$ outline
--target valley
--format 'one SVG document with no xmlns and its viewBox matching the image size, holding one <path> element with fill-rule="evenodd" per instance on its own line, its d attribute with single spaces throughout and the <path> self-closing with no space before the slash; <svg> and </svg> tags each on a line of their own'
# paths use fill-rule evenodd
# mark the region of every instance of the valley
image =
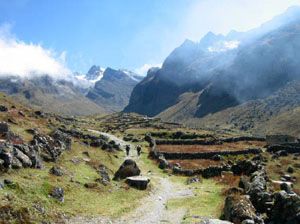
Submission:
<svg viewBox="0 0 300 224">
<path fill-rule="evenodd" d="M 266 137 L 238 136 L 219 131 L 218 133 L 206 130 L 187 129 L 176 123 L 166 123 L 158 119 L 154 119 L 132 113 L 128 114 L 96 115 L 88 117 L 69 117 L 53 113 L 39 111 L 21 104 L 2 93 L 0 100 L 1 108 L 8 108 L 0 113 L 1 119 L 10 126 L 8 130 L 1 128 L 2 137 L 0 157 L 1 167 L 0 218 L 10 223 L 135 223 L 230 223 L 239 223 L 243 220 L 250 219 L 262 222 L 264 213 L 267 223 L 275 217 L 272 212 L 279 206 L 274 198 L 280 188 L 285 189 L 282 183 L 293 183 L 292 191 L 298 193 L 300 189 L 298 183 L 300 171 L 298 167 L 298 153 L 290 153 L 284 149 L 272 152 L 266 146 Z M 142 176 L 151 179 L 146 190 L 139 190 L 127 184 L 126 179 L 114 180 L 120 165 L 129 159 L 134 160 Z M 249 193 L 251 201 L 247 201 L 251 209 L 241 216 L 227 201 Z M 252 180 L 246 179 L 250 176 L 255 179 L 256 175 L 262 175 L 264 187 L 254 195 L 250 194 Z M 261 210 L 262 202 L 256 202 L 261 195 L 269 194 L 268 210 Z M 139 157 L 136 150 L 137 144 L 143 148 Z M 125 145 L 130 145 L 129 156 L 125 152 Z M 34 160 L 29 150 L 36 148 Z M 242 186 L 242 182 L 249 185 L 249 189 Z M 61 189 L 62 193 L 57 193 L 57 189 Z M 288 217 L 294 217 L 294 212 Z M 293 202 L 290 206 L 296 206 Z M 29 158 L 31 162 L 24 159 Z M 253 213 L 254 208 L 257 212 Z"/>
<path fill-rule="evenodd" d="M 126 1 L 53 1 L 62 7 L 36 0 L 28 0 L 11 3 L 0 3 L 0 12 L 9 7 L 12 11 L 0 15 L 0 224 L 199 224 L 300 224 L 300 218 L 300 5 L 291 5 L 291 0 L 264 4 L 252 1 L 236 1 L 232 4 L 212 0 L 208 1 Z M 14 18 L 20 22 L 15 29 L 14 20 L 5 22 L 9 14 L 18 14 L 18 10 L 23 11 Z M 233 30 L 232 20 L 235 24 L 248 22 L 241 31 Z M 266 8 L 275 11 L 263 19 L 258 16 L 267 13 Z M 30 22 L 21 30 L 23 20 Z M 43 24 L 36 27 L 30 25 L 37 22 Z M 47 48 L 43 46 L 43 32 Z M 55 11 L 47 14 L 48 7 Z M 12 32 L 17 29 L 19 37 Z M 255 9 L 252 14 L 250 5 Z"/>
</svg>

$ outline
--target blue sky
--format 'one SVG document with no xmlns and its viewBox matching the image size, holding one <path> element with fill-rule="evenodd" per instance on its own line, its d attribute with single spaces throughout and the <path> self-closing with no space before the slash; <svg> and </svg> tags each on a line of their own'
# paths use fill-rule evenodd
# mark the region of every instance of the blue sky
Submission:
<svg viewBox="0 0 300 224">
<path fill-rule="evenodd" d="M 30 45 L 38 46 L 49 51 L 49 56 L 53 57 L 70 70 L 85 73 L 94 63 L 103 67 L 122 68 L 137 71 L 146 66 L 161 64 L 168 54 L 187 38 L 198 41 L 209 31 L 226 34 L 232 29 L 241 31 L 253 28 L 270 19 L 274 16 L 284 11 L 291 5 L 299 4 L 299 0 L 183 0 L 0 0 L 0 27 L 5 27 L 6 38 L 10 37 L 24 45 Z"/>
</svg>

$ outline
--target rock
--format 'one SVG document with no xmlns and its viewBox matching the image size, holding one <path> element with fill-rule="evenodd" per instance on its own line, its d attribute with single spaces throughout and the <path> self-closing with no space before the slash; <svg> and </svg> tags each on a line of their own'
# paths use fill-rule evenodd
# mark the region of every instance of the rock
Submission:
<svg viewBox="0 0 300 224">
<path fill-rule="evenodd" d="M 0 122 L 0 135 L 2 135 L 8 133 L 10 130 L 10 126 L 5 122 Z"/>
<path fill-rule="evenodd" d="M 65 134 L 59 130 L 56 130 L 55 132 L 50 135 L 53 139 L 57 141 L 58 145 L 60 145 L 63 149 L 64 147 L 63 151 L 64 150 L 70 151 L 71 149 L 72 142 L 72 138 L 66 134 Z"/>
<path fill-rule="evenodd" d="M 245 220 L 249 219 L 250 220 L 255 220 L 257 219 L 256 215 L 256 211 L 248 197 L 244 195 L 229 195 L 228 197 L 227 195 L 225 202 L 224 211 L 225 219 L 232 222 L 236 223 L 240 223 Z"/>
<path fill-rule="evenodd" d="M 279 156 L 285 157 L 289 155 L 288 154 L 286 151 L 283 150 L 279 152 Z"/>
<path fill-rule="evenodd" d="M 255 222 L 254 221 L 250 219 L 247 219 L 243 221 L 242 220 L 241 224 L 255 224 Z"/>
<path fill-rule="evenodd" d="M 3 191 L 4 187 L 4 180 L 0 179 L 0 189 L 2 189 Z"/>
<path fill-rule="evenodd" d="M 13 184 L 12 180 L 8 179 L 5 179 L 4 182 L 6 185 L 10 185 Z"/>
<path fill-rule="evenodd" d="M 92 189 L 97 187 L 99 185 L 96 183 L 87 183 L 83 185 L 87 188 L 88 188 Z"/>
<path fill-rule="evenodd" d="M 7 145 L 1 144 L 0 145 L 0 157 L 4 162 L 4 164 L 3 164 L 5 168 L 11 168 L 12 163 L 13 159 L 13 156 L 11 152 L 11 149 L 6 146 Z"/>
<path fill-rule="evenodd" d="M 16 169 L 21 169 L 22 168 L 22 164 L 16 157 L 12 157 L 12 159 L 11 168 Z"/>
<path fill-rule="evenodd" d="M 159 164 L 159 168 L 162 169 L 166 169 L 170 167 L 169 163 L 167 161 L 164 157 L 163 155 L 160 155 L 158 159 Z"/>
<path fill-rule="evenodd" d="M 288 167 L 287 172 L 289 173 L 293 173 L 294 171 L 295 170 L 291 167 Z"/>
<path fill-rule="evenodd" d="M 135 176 L 139 176 L 141 171 L 140 170 L 137 165 L 135 161 L 130 159 L 126 159 L 115 174 L 113 180 L 117 180 L 124 179 L 128 177 Z"/>
<path fill-rule="evenodd" d="M 25 115 L 23 111 L 19 111 L 18 114 L 24 117 L 25 117 Z"/>
<path fill-rule="evenodd" d="M 38 135 L 38 131 L 35 130 L 35 129 L 29 128 L 31 129 L 27 129 L 26 132 L 33 135 Z"/>
<path fill-rule="evenodd" d="M 130 186 L 135 188 L 139 190 L 146 190 L 147 188 L 148 183 L 150 182 L 150 178 L 139 176 L 134 176 L 132 177 L 127 177 L 126 179 L 126 183 Z"/>
<path fill-rule="evenodd" d="M 14 157 L 15 157 L 21 162 L 23 167 L 26 168 L 32 167 L 32 162 L 28 156 L 21 151 L 14 147 L 13 149 L 13 153 Z"/>
<path fill-rule="evenodd" d="M 222 156 L 220 155 L 214 155 L 212 158 L 212 160 L 217 161 L 223 161 L 224 160 Z"/>
<path fill-rule="evenodd" d="M 8 109 L 5 105 L 1 104 L 0 107 L 0 111 L 3 112 L 7 112 L 8 110 Z"/>
<path fill-rule="evenodd" d="M 253 173 L 250 179 L 248 185 L 247 183 L 244 189 L 245 189 L 245 193 L 249 195 L 250 195 L 250 199 L 253 205 L 256 209 L 257 211 L 262 213 L 266 212 L 269 208 L 272 201 L 271 194 L 267 192 L 267 183 L 265 173 L 264 171 L 256 171 L 258 172 Z"/>
<path fill-rule="evenodd" d="M 199 223 L 202 224 L 234 224 L 231 222 L 225 221 L 217 219 L 207 219 L 203 220 Z"/>
<path fill-rule="evenodd" d="M 295 224 L 300 223 L 300 215 L 299 211 L 300 207 L 300 197 L 293 193 L 289 194 L 285 191 L 281 191 L 273 194 L 274 202 L 274 204 L 271 211 L 270 210 L 269 217 L 270 221 L 273 221 L 273 223 L 284 223 Z"/>
<path fill-rule="evenodd" d="M 291 181 L 292 179 L 293 178 L 289 175 L 282 175 L 281 178 L 283 181 Z"/>
<path fill-rule="evenodd" d="M 187 183 L 188 185 L 194 183 L 198 182 L 202 183 L 202 181 L 198 176 L 194 176 L 196 177 L 188 178 Z"/>
<path fill-rule="evenodd" d="M 63 176 L 62 168 L 60 167 L 55 167 L 55 166 L 51 168 L 49 172 L 54 175 L 59 176 Z"/>
<path fill-rule="evenodd" d="M 234 174 L 237 175 L 245 174 L 246 175 L 250 175 L 255 172 L 261 169 L 262 169 L 262 165 L 261 167 L 258 162 L 256 162 L 248 160 L 241 160 L 243 161 L 238 161 L 237 163 L 233 165 L 231 169 Z"/>
<path fill-rule="evenodd" d="M 291 192 L 292 194 L 292 184 L 290 183 L 284 182 L 280 184 L 280 189 L 284 191 L 285 191 L 290 194 Z"/>
<path fill-rule="evenodd" d="M 105 143 L 103 140 L 99 139 L 95 140 L 93 140 L 90 144 L 90 146 L 95 147 L 100 147 L 104 145 Z"/>
<path fill-rule="evenodd" d="M 64 190 L 62 188 L 58 187 L 53 187 L 55 188 L 51 189 L 49 195 L 54 198 L 62 202 L 64 202 Z"/>
</svg>

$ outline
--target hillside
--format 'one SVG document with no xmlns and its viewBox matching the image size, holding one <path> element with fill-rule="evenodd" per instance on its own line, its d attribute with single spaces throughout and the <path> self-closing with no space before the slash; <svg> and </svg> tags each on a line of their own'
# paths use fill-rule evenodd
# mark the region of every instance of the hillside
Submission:
<svg viewBox="0 0 300 224">
<path fill-rule="evenodd" d="M 151 116 L 156 116 L 168 120 L 187 124 L 203 119 L 199 124 L 202 125 L 209 120 L 210 114 L 216 114 L 223 111 L 227 118 L 226 109 L 238 107 L 248 102 L 263 100 L 282 90 L 287 83 L 297 83 L 300 77 L 298 66 L 300 57 L 299 53 L 300 47 L 299 42 L 300 36 L 299 21 L 300 7 L 294 7 L 258 28 L 244 33 L 230 33 L 226 36 L 209 33 L 198 43 L 186 41 L 172 52 L 166 59 L 161 69 L 149 70 L 147 77 L 134 88 L 129 104 L 123 111 L 128 112 L 135 112 Z M 259 115 L 252 114 L 250 109 L 242 112 L 249 113 L 250 117 Z M 298 97 L 292 92 L 288 92 L 289 98 Z M 240 129 L 245 131 L 250 128 L 246 126 Z M 284 105 L 281 101 L 274 104 Z M 240 123 L 248 122 L 241 119 Z M 290 103 L 288 98 L 286 104 Z M 265 113 L 272 113 L 271 110 Z M 211 118 L 211 122 L 216 122 Z"/>
<path fill-rule="evenodd" d="M 0 91 L 8 94 L 14 97 L 25 104 L 32 105 L 45 109 L 65 114 L 78 115 L 88 115 L 98 113 L 105 113 L 105 110 L 93 102 L 88 99 L 78 91 L 73 84 L 67 81 L 61 80 L 55 80 L 48 76 L 40 76 L 42 77 L 24 78 L 14 77 L 0 78 Z"/>
<path fill-rule="evenodd" d="M 297 136 L 300 131 L 300 126 L 297 125 L 300 117 L 300 100 L 300 81 L 294 82 L 289 83 L 272 95 L 264 99 L 253 100 L 237 106 L 229 108 L 213 114 L 210 114 L 202 118 L 194 118 L 194 111 L 192 110 L 198 102 L 201 92 L 196 94 L 188 93 L 182 95 L 182 100 L 177 104 L 169 108 L 157 116 L 165 120 L 172 121 L 176 121 L 180 120 L 189 127 L 215 129 L 226 129 L 235 130 L 238 132 L 247 132 L 251 134 L 258 135 L 286 133 Z"/>
</svg>

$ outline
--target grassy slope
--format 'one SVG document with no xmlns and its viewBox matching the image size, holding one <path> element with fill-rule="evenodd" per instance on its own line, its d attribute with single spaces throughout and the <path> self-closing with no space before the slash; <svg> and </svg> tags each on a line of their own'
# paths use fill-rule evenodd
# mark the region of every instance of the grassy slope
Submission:
<svg viewBox="0 0 300 224">
<path fill-rule="evenodd" d="M 163 177 L 168 178 L 168 174 L 158 168 L 156 163 L 148 159 L 148 142 L 137 143 L 143 146 L 143 152 L 138 161 L 140 167 L 143 175 L 147 175 L 150 170 L 152 174 L 150 186 L 147 191 L 141 191 L 130 188 L 123 182 L 118 182 L 112 181 L 105 187 L 99 183 L 96 189 L 86 189 L 83 184 L 92 182 L 99 177 L 96 171 L 91 165 L 103 164 L 111 170 L 110 177 L 117 170 L 125 158 L 125 152 L 109 153 L 98 148 L 87 147 L 78 140 L 73 138 L 72 148 L 70 152 L 64 152 L 59 158 L 56 164 L 52 163 L 45 163 L 46 169 L 30 169 L 10 170 L 6 173 L 0 174 L 0 179 L 10 179 L 17 184 L 13 188 L 6 186 L 4 190 L 0 190 L 0 205 L 10 205 L 15 209 L 28 208 L 31 219 L 36 222 L 41 221 L 48 221 L 60 223 L 63 218 L 75 216 L 104 216 L 112 218 L 117 218 L 132 211 L 143 202 L 143 198 L 149 195 L 149 191 L 160 185 L 159 181 L 159 177 Z M 17 109 L 11 109 L 8 113 L 4 112 L 0 112 L 0 119 L 6 122 L 8 118 L 12 118 L 18 122 L 18 125 L 10 124 L 12 131 L 18 134 L 27 142 L 31 140 L 33 136 L 24 131 L 29 128 L 38 128 L 40 133 L 48 134 L 62 124 L 58 122 L 53 118 L 45 118 L 37 117 L 32 115 L 32 109 L 20 104 L 15 100 L 0 93 L 0 104 L 4 104 L 10 108 L 13 104 Z M 211 195 L 206 192 L 206 186 L 211 185 L 212 181 L 204 181 L 205 188 L 194 188 L 197 194 L 197 198 L 191 198 L 186 201 L 182 200 L 168 202 L 168 210 L 175 210 L 179 207 L 191 207 L 188 214 L 197 215 L 205 215 L 209 213 L 215 217 L 219 217 L 219 207 L 223 204 L 224 198 L 219 194 L 221 189 L 218 187 L 214 188 L 215 193 Z M 99 119 L 103 116 L 96 116 L 85 118 L 78 118 L 78 120 L 85 121 L 86 125 L 79 122 L 63 122 L 69 128 L 75 126 L 81 130 L 85 130 L 89 128 L 97 130 L 102 128 Z M 62 187 L 65 192 L 65 199 L 64 203 L 48 197 L 50 191 L 55 186 Z M 66 174 L 60 178 L 49 173 L 49 170 L 53 165 L 62 167 L 66 169 Z M 148 129 L 131 128 L 127 130 L 125 134 L 133 134 L 138 138 L 142 138 Z M 174 176 L 170 179 L 184 185 L 187 178 Z M 20 109 L 26 114 L 25 118 L 17 114 Z M 213 200 L 212 204 L 202 205 L 205 200 L 209 200 Z M 38 211 L 37 207 L 44 207 L 45 213 Z M 70 161 L 70 159 L 80 160 L 78 164 Z M 91 159 L 90 163 L 85 162 L 83 159 Z M 115 134 L 122 137 L 124 133 L 117 133 Z M 82 153 L 88 151 L 89 157 Z M 114 154 L 119 155 L 117 159 Z M 206 199 L 201 196 L 206 195 Z M 186 202 L 191 201 L 190 205 Z"/>
<path fill-rule="evenodd" d="M 168 121 L 179 121 L 189 127 L 217 129 L 227 129 L 234 130 L 238 135 L 242 132 L 248 132 L 249 134 L 262 135 L 280 133 L 285 133 L 295 135 L 297 136 L 300 131 L 300 125 L 297 124 L 300 122 L 300 82 L 294 82 L 288 84 L 273 95 L 264 99 L 253 100 L 235 107 L 229 108 L 213 114 L 210 114 L 201 119 L 194 117 L 193 111 L 196 111 L 198 99 L 201 93 L 192 94 L 192 93 L 183 94 L 179 103 L 156 116 Z"/>
<path fill-rule="evenodd" d="M 19 94 L 13 95 L 12 96 L 19 100 L 21 102 L 31 105 L 35 105 L 40 107 L 44 109 L 50 110 L 58 113 L 62 113 L 68 115 L 69 114 L 80 116 L 84 116 L 93 114 L 98 113 L 105 113 L 105 110 L 87 98 L 84 97 L 79 95 L 71 99 L 66 99 L 49 94 L 44 94 L 37 90 L 35 95 L 34 97 L 30 99 L 26 99 L 23 94 Z"/>
</svg>

